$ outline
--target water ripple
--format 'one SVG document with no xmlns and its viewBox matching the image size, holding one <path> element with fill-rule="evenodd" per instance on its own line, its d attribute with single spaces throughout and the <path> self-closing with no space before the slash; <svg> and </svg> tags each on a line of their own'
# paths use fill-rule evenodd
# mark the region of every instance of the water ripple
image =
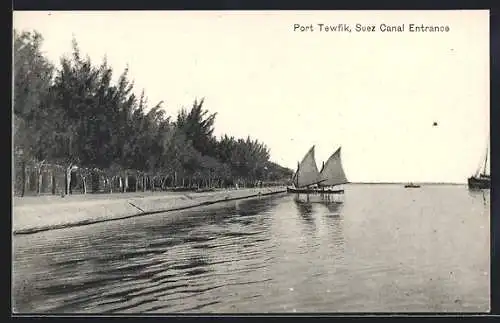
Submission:
<svg viewBox="0 0 500 323">
<path fill-rule="evenodd" d="M 488 208 L 479 208 L 484 199 L 468 194 L 464 188 L 432 187 L 411 191 L 389 186 L 373 187 L 360 185 L 347 188 L 344 203 L 306 203 L 294 200 L 293 196 L 255 199 L 188 211 L 156 215 L 14 237 L 13 284 L 14 309 L 21 312 L 84 313 L 242 312 L 389 311 L 487 311 L 489 307 L 489 217 Z"/>
</svg>

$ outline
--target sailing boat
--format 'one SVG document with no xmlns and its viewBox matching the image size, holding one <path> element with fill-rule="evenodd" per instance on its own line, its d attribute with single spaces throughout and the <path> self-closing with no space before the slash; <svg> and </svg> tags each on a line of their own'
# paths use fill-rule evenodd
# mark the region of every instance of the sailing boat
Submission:
<svg viewBox="0 0 500 323">
<path fill-rule="evenodd" d="M 338 193 L 343 194 L 345 190 L 334 190 L 333 187 L 339 185 L 348 183 L 342 164 L 341 159 L 341 146 L 327 159 L 326 164 L 324 161 L 320 174 L 320 179 L 321 181 L 318 186 L 322 188 L 321 193 Z"/>
<path fill-rule="evenodd" d="M 313 145 L 303 158 L 299 164 L 298 162 L 297 170 L 293 176 L 292 181 L 294 186 L 293 188 L 289 187 L 287 188 L 287 192 L 292 193 L 314 193 L 314 189 L 311 188 L 312 185 L 316 186 L 320 181 L 320 174 L 318 170 L 315 158 L 315 146 Z"/>
<path fill-rule="evenodd" d="M 482 172 L 479 168 L 474 175 L 468 178 L 468 185 L 469 189 L 490 189 L 490 183 L 491 179 L 490 175 L 486 173 L 488 157 L 488 148 L 487 148 L 484 162 L 484 166 L 482 168 Z"/>
<path fill-rule="evenodd" d="M 323 165 L 321 172 L 318 171 L 315 159 L 315 146 L 313 146 L 307 153 L 303 159 L 298 165 L 297 171 L 294 175 L 293 180 L 294 188 L 287 188 L 288 193 L 325 194 L 338 194 L 344 193 L 344 190 L 335 190 L 331 188 L 348 182 L 341 162 L 341 148 L 339 147 L 329 158 Z"/>
</svg>

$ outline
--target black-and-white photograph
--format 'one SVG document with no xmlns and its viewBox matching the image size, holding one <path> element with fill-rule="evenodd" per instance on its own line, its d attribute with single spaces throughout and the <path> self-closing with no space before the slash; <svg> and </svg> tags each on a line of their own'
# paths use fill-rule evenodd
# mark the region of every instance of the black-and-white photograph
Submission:
<svg viewBox="0 0 500 323">
<path fill-rule="evenodd" d="M 20 314 L 323 313 L 485 313 L 490 311 L 490 83 L 489 10 L 450 10 L 442 11 L 13 11 L 12 201 L 12 312 Z"/>
</svg>

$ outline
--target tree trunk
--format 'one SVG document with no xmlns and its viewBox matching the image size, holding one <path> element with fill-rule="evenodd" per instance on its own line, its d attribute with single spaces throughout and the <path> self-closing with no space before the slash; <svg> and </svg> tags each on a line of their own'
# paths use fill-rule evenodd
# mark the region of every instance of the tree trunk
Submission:
<svg viewBox="0 0 500 323">
<path fill-rule="evenodd" d="M 65 177 L 65 193 L 66 195 L 71 194 L 71 169 L 72 165 L 70 165 L 70 166 L 66 168 Z"/>
<path fill-rule="evenodd" d="M 136 173 L 135 178 L 135 192 L 139 191 L 138 190 L 138 185 L 139 177 Z"/>
<path fill-rule="evenodd" d="M 121 174 L 119 177 L 119 188 L 120 192 L 124 193 L 123 192 L 123 182 Z"/>
<path fill-rule="evenodd" d="M 125 173 L 124 184 L 124 192 L 127 192 L 129 188 L 128 175 L 128 173 Z"/>
<path fill-rule="evenodd" d="M 143 187 L 142 188 L 143 192 L 147 191 L 146 190 L 146 175 L 143 175 L 142 178 Z"/>
<path fill-rule="evenodd" d="M 99 192 L 100 190 L 101 175 L 94 170 L 90 172 L 90 176 L 91 192 L 94 194 Z"/>
<path fill-rule="evenodd" d="M 25 194 L 26 184 L 26 164 L 24 160 L 23 160 L 21 164 L 22 171 L 21 176 L 21 196 L 22 198 Z"/>
<path fill-rule="evenodd" d="M 82 184 L 83 188 L 82 186 L 83 192 L 83 194 L 87 194 L 86 176 L 81 176 L 82 178 L 82 182 L 83 186 Z"/>
<path fill-rule="evenodd" d="M 29 193 L 31 190 L 31 180 L 32 182 L 31 169 L 29 168 L 27 168 L 27 172 L 25 173 L 27 173 L 26 184 L 26 189 Z"/>
<path fill-rule="evenodd" d="M 51 189 L 52 195 L 55 195 L 56 193 L 56 181 L 54 171 L 52 171 L 51 174 Z"/>
<path fill-rule="evenodd" d="M 41 168 L 38 169 L 38 173 L 37 190 L 37 194 L 40 195 L 42 190 L 42 185 L 43 179 L 42 175 Z"/>
<path fill-rule="evenodd" d="M 165 186 L 168 176 L 169 175 L 165 176 L 164 176 L 161 187 L 163 191 L 164 189 L 165 191 Z"/>
</svg>

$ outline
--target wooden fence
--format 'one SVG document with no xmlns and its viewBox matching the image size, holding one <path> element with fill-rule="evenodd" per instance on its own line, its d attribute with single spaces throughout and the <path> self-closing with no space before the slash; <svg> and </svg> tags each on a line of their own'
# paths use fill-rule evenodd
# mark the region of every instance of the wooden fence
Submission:
<svg viewBox="0 0 500 323">
<path fill-rule="evenodd" d="M 128 192 L 143 191 L 172 190 L 193 190 L 202 188 L 259 187 L 284 185 L 282 182 L 270 182 L 254 181 L 250 182 L 243 179 L 225 180 L 219 178 L 179 177 L 175 174 L 150 174 L 135 170 L 123 170 L 119 172 L 114 172 L 93 168 L 94 169 L 73 166 L 69 167 L 51 163 L 34 161 L 26 162 L 15 160 L 13 170 L 13 190 L 15 196 L 55 195 Z"/>
</svg>

